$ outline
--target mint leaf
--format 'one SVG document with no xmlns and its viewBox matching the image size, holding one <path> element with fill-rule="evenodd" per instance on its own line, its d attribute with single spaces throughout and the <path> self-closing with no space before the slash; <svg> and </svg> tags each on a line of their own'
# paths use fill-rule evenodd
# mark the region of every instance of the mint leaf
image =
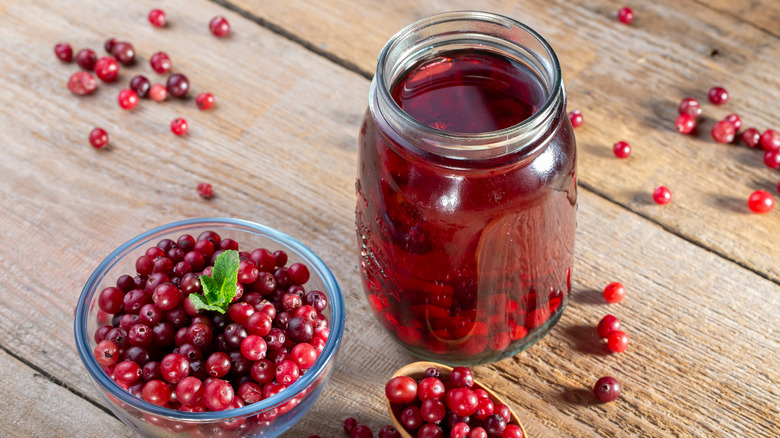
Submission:
<svg viewBox="0 0 780 438">
<path fill-rule="evenodd" d="M 236 293 L 237 283 L 237 277 L 240 261 L 238 252 L 234 250 L 227 250 L 220 254 L 215 261 L 211 276 L 200 276 L 200 280 L 203 292 L 203 296 L 196 294 L 190 294 L 190 299 L 196 309 L 200 309 L 217 311 L 221 313 L 225 313 Z"/>
</svg>

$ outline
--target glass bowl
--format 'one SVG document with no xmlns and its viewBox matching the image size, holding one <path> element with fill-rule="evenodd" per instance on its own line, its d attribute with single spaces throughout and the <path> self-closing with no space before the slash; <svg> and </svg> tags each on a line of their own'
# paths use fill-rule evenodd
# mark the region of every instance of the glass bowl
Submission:
<svg viewBox="0 0 780 438">
<path fill-rule="evenodd" d="M 297 422 L 310 409 L 321 393 L 331 375 L 343 334 L 345 315 L 343 297 L 334 276 L 322 260 L 306 247 L 288 235 L 259 224 L 241 220 L 222 218 L 203 218 L 180 221 L 150 230 L 128 241 L 106 257 L 92 274 L 84 287 L 77 304 L 74 325 L 77 350 L 93 384 L 106 404 L 122 421 L 141 435 L 158 437 L 177 436 L 262 437 L 278 437 Z M 175 242 L 180 235 L 189 234 L 196 238 L 202 231 L 215 231 L 223 238 L 230 238 L 239 243 L 241 251 L 264 247 L 271 251 L 284 250 L 289 258 L 287 266 L 297 262 L 303 263 L 309 268 L 310 278 L 305 284 L 306 291 L 319 290 L 327 295 L 330 304 L 322 313 L 329 318 L 330 334 L 315 364 L 294 383 L 280 392 L 258 402 L 234 409 L 209 412 L 184 412 L 155 405 L 134 396 L 109 377 L 93 355 L 96 344 L 94 335 L 99 326 L 112 320 L 96 304 L 101 291 L 108 286 L 115 286 L 117 278 L 123 274 L 136 275 L 135 260 L 162 239 L 171 239 Z"/>
</svg>

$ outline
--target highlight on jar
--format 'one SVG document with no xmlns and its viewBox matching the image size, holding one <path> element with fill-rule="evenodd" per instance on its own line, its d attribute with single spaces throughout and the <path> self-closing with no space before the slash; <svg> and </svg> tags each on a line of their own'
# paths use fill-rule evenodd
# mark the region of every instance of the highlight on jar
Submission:
<svg viewBox="0 0 780 438">
<path fill-rule="evenodd" d="M 363 288 L 374 314 L 395 340 L 419 358 L 454 365 L 474 365 L 498 361 L 524 350 L 543 337 L 557 323 L 570 297 L 577 201 L 575 137 L 566 110 L 566 95 L 557 58 L 549 44 L 532 29 L 510 18 L 485 12 L 450 12 L 413 23 L 390 39 L 379 55 L 377 68 L 369 93 L 369 104 L 360 130 L 358 154 L 356 224 Z"/>
</svg>

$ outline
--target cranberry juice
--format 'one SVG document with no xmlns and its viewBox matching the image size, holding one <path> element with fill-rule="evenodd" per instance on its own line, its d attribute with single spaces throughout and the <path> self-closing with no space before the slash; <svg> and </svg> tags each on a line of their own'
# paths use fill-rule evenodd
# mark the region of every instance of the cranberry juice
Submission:
<svg viewBox="0 0 780 438">
<path fill-rule="evenodd" d="M 529 144 L 503 144 L 508 153 L 488 159 L 457 159 L 420 150 L 415 142 L 425 142 L 426 138 L 412 139 L 398 135 L 370 110 L 365 117 L 360 139 L 356 216 L 364 287 L 369 303 L 381 322 L 403 345 L 418 356 L 452 364 L 476 364 L 499 360 L 532 345 L 555 324 L 569 297 L 575 223 L 576 193 L 574 138 L 562 104 L 549 124 Z M 443 53 L 420 61 L 400 75 L 389 91 L 396 104 L 418 122 L 452 136 L 487 133 L 518 126 L 541 109 L 549 97 L 538 75 L 514 59 L 483 51 L 463 50 Z"/>
</svg>

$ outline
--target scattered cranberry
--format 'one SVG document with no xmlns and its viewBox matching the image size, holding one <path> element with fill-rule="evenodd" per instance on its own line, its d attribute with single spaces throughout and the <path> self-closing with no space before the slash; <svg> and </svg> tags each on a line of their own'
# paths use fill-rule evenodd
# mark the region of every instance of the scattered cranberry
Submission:
<svg viewBox="0 0 780 438">
<path fill-rule="evenodd" d="M 583 124 L 584 120 L 583 116 L 579 110 L 574 110 L 568 113 L 571 124 L 573 128 L 577 128 Z"/>
<path fill-rule="evenodd" d="M 94 128 L 90 133 L 89 137 L 89 141 L 92 146 L 97 149 L 103 148 L 108 142 L 108 135 L 106 131 L 101 128 Z M 108 312 L 111 313 L 118 313 L 118 308 L 116 312 Z"/>
<path fill-rule="evenodd" d="M 682 134 L 690 134 L 694 130 L 696 125 L 695 118 L 688 114 L 685 113 L 678 116 L 675 122 L 675 127 L 678 132 Z"/>
<path fill-rule="evenodd" d="M 122 41 L 115 44 L 112 48 L 111 53 L 115 58 L 119 62 L 124 65 L 128 65 L 133 63 L 135 58 L 135 53 L 133 45 L 131 43 Z"/>
<path fill-rule="evenodd" d="M 189 81 L 185 75 L 176 73 L 169 76 L 166 86 L 167 90 L 172 96 L 177 97 L 184 97 L 187 93 L 189 89 Z"/>
<path fill-rule="evenodd" d="M 138 96 L 136 92 L 131 89 L 124 89 L 119 92 L 117 99 L 118 103 L 121 108 L 126 110 L 130 110 L 136 107 L 138 103 Z"/>
<path fill-rule="evenodd" d="M 97 60 L 94 67 L 94 71 L 98 78 L 105 82 L 112 82 L 116 80 L 118 76 L 119 72 L 119 66 L 117 62 L 114 58 L 106 56 L 101 58 Z"/>
<path fill-rule="evenodd" d="M 209 24 L 209 28 L 212 34 L 218 37 L 224 37 L 228 34 L 230 30 L 230 26 L 228 22 L 225 18 L 221 16 L 217 16 L 212 19 Z"/>
<path fill-rule="evenodd" d="M 347 417 L 343 422 L 342 425 L 346 433 L 350 433 L 355 426 L 357 426 L 358 423 L 356 419 L 351 417 Z"/>
<path fill-rule="evenodd" d="M 378 438 L 401 438 L 401 434 L 392 426 L 391 425 L 387 425 L 380 429 L 380 430 L 378 434 Z"/>
<path fill-rule="evenodd" d="M 612 282 L 605 287 L 603 294 L 607 302 L 612 303 L 617 303 L 623 300 L 625 296 L 625 288 L 621 283 L 617 282 Z"/>
<path fill-rule="evenodd" d="M 187 133 L 188 127 L 186 120 L 183 118 L 175 118 L 171 123 L 171 130 L 176 136 L 181 136 Z"/>
<path fill-rule="evenodd" d="M 735 128 L 733 124 L 727 121 L 723 120 L 718 122 L 713 126 L 711 130 L 711 134 L 714 140 L 720 143 L 731 143 L 734 139 L 736 132 Z"/>
<path fill-rule="evenodd" d="M 373 433 L 369 427 L 365 425 L 358 424 L 350 431 L 349 438 L 373 438 Z"/>
<path fill-rule="evenodd" d="M 72 61 L 73 55 L 73 51 L 71 46 L 67 43 L 60 43 L 55 46 L 54 51 L 57 58 L 64 62 L 68 63 Z"/>
<path fill-rule="evenodd" d="M 618 11 L 617 16 L 618 20 L 622 23 L 627 24 L 631 24 L 634 18 L 634 14 L 631 8 L 627 7 L 623 7 Z"/>
<path fill-rule="evenodd" d="M 151 56 L 150 61 L 150 65 L 155 72 L 162 74 L 166 73 L 171 70 L 172 65 L 171 61 L 168 55 L 164 52 L 156 52 Z"/>
<path fill-rule="evenodd" d="M 753 128 L 749 128 L 742 132 L 741 137 L 742 140 L 748 147 L 755 148 L 760 144 L 760 133 L 757 129 Z"/>
<path fill-rule="evenodd" d="M 141 75 L 135 75 L 131 80 L 129 85 L 131 90 L 135 91 L 138 96 L 142 98 L 148 96 L 150 87 L 150 82 L 145 76 Z"/>
<path fill-rule="evenodd" d="M 205 199 L 209 199 L 213 197 L 213 189 L 211 184 L 206 182 L 201 182 L 203 183 L 199 183 L 197 187 L 197 191 L 199 196 Z"/>
<path fill-rule="evenodd" d="M 109 39 L 105 41 L 104 46 L 105 51 L 110 54 L 112 53 L 113 48 L 118 42 L 119 41 L 115 38 L 109 38 Z"/>
<path fill-rule="evenodd" d="M 780 133 L 771 129 L 767 129 L 760 137 L 760 144 L 764 150 L 770 150 L 775 151 L 780 150 Z"/>
<path fill-rule="evenodd" d="M 764 156 L 764 162 L 767 167 L 774 169 L 780 168 L 780 150 L 766 150 Z"/>
<path fill-rule="evenodd" d="M 164 11 L 160 9 L 154 9 L 149 12 L 148 16 L 148 20 L 152 26 L 157 27 L 161 27 L 165 26 L 167 19 L 166 15 Z"/>
<path fill-rule="evenodd" d="M 780 194 L 780 180 L 777 185 L 777 190 Z"/>
<path fill-rule="evenodd" d="M 769 192 L 762 190 L 755 190 L 750 196 L 748 200 L 748 206 L 751 211 L 755 213 L 766 213 L 771 211 L 774 205 L 774 201 L 772 196 Z"/>
<path fill-rule="evenodd" d="M 742 124 L 741 118 L 736 114 L 729 114 L 723 119 L 726 121 L 731 123 L 734 127 L 737 132 L 741 128 Z"/>
<path fill-rule="evenodd" d="M 606 376 L 599 379 L 594 386 L 594 394 L 598 400 L 604 403 L 615 401 L 619 396 L 621 391 L 621 386 L 617 380 L 610 376 Z"/>
<path fill-rule="evenodd" d="M 616 157 L 623 159 L 629 157 L 631 153 L 631 146 L 627 142 L 623 141 L 619 141 L 613 145 L 613 152 Z"/>
<path fill-rule="evenodd" d="M 96 91 L 98 86 L 97 81 L 90 73 L 84 71 L 80 71 L 73 74 L 70 78 L 67 85 L 68 89 L 74 94 L 79 95 L 90 95 Z"/>
<path fill-rule="evenodd" d="M 607 340 L 607 346 L 609 350 L 616 353 L 620 353 L 626 350 L 628 346 L 629 342 L 629 336 L 624 332 L 619 330 L 613 332 L 608 335 Z"/>
<path fill-rule="evenodd" d="M 211 93 L 203 92 L 198 94 L 196 98 L 196 104 L 199 109 L 203 110 L 207 110 L 213 107 L 215 101 L 214 97 Z"/>
<path fill-rule="evenodd" d="M 597 332 L 601 338 L 607 338 L 610 334 L 614 332 L 619 331 L 621 323 L 617 317 L 608 314 L 602 318 L 597 327 Z"/>
<path fill-rule="evenodd" d="M 84 69 L 90 71 L 94 69 L 95 64 L 97 60 L 97 57 L 94 51 L 90 49 L 82 49 L 77 53 L 76 57 L 76 61 L 79 66 Z"/>
<path fill-rule="evenodd" d="M 167 97 L 167 90 L 164 85 L 159 84 L 155 84 L 150 87 L 149 91 L 149 95 L 151 99 L 157 102 L 164 101 Z"/>
<path fill-rule="evenodd" d="M 711 103 L 718 105 L 722 105 L 728 102 L 729 96 L 728 91 L 721 87 L 717 86 L 710 89 L 708 93 L 708 97 Z"/>
<path fill-rule="evenodd" d="M 701 105 L 699 101 L 694 98 L 686 97 L 681 102 L 678 108 L 679 114 L 687 114 L 695 118 L 700 116 L 702 111 Z"/>
<path fill-rule="evenodd" d="M 671 191 L 667 187 L 663 186 L 659 186 L 654 190 L 653 195 L 653 199 L 657 204 L 661 205 L 668 204 L 671 200 Z"/>
</svg>

